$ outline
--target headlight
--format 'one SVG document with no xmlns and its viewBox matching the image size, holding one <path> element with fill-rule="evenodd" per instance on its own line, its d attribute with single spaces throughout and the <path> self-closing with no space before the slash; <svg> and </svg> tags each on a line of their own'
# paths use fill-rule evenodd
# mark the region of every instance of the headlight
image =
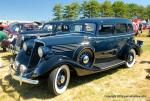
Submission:
<svg viewBox="0 0 150 101">
<path fill-rule="evenodd" d="M 27 51 L 27 43 L 25 42 L 24 41 L 23 46 L 24 51 Z"/>
<path fill-rule="evenodd" d="M 41 57 L 45 56 L 49 54 L 52 54 L 52 51 L 47 47 L 42 46 L 38 48 L 38 55 Z"/>
<path fill-rule="evenodd" d="M 44 48 L 40 47 L 38 49 L 38 55 L 41 57 L 43 57 L 43 49 Z"/>
<path fill-rule="evenodd" d="M 23 42 L 25 39 L 25 37 L 23 36 L 21 38 Z"/>
<path fill-rule="evenodd" d="M 17 61 L 15 61 L 16 65 L 17 68 L 19 66 L 19 62 Z"/>
<path fill-rule="evenodd" d="M 20 72 L 23 74 L 27 69 L 27 67 L 23 65 L 20 65 Z"/>
</svg>

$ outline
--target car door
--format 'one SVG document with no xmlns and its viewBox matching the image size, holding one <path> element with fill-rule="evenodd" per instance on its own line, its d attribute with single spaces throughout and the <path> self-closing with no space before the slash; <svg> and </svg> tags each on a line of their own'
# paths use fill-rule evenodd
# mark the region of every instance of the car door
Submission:
<svg viewBox="0 0 150 101">
<path fill-rule="evenodd" d="M 99 24 L 97 30 L 98 30 L 95 38 L 95 51 L 96 51 L 95 55 L 97 60 L 106 60 L 116 56 L 116 46 L 115 48 L 116 44 L 114 34 L 114 24 Z"/>
<path fill-rule="evenodd" d="M 115 41 L 117 45 L 116 46 L 118 53 L 118 57 L 120 52 L 121 54 L 121 49 L 122 51 L 124 47 L 128 41 L 129 40 L 130 40 L 132 34 L 130 34 L 134 32 L 130 30 L 129 33 L 127 28 L 134 29 L 129 27 L 132 27 L 132 25 L 130 25 L 123 23 L 116 23 L 115 26 L 115 35 L 114 33 L 115 39 L 117 41 Z"/>
</svg>

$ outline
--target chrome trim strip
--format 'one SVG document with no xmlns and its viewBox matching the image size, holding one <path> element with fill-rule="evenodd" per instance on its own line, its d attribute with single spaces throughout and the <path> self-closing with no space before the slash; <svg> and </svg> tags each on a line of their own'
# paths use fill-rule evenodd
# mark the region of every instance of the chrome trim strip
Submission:
<svg viewBox="0 0 150 101">
<path fill-rule="evenodd" d="M 55 50 L 59 49 L 57 50 L 68 51 L 72 51 L 72 49 L 68 49 L 64 47 L 65 48 L 57 46 L 52 46 L 52 49 L 57 49 Z"/>
<path fill-rule="evenodd" d="M 133 33 L 131 34 L 120 35 L 116 35 L 112 34 L 114 35 L 107 37 L 96 36 L 98 37 L 89 37 L 89 39 L 94 38 L 110 38 L 115 37 L 124 36 L 135 35 Z"/>
<path fill-rule="evenodd" d="M 54 48 L 50 49 L 54 52 L 64 52 L 64 51 L 56 49 L 52 49 Z"/>
</svg>

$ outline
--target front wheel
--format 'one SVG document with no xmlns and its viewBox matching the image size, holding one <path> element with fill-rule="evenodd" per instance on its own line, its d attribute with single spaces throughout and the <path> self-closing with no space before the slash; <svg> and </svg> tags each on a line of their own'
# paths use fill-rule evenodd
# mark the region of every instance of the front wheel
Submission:
<svg viewBox="0 0 150 101">
<path fill-rule="evenodd" d="M 127 56 L 126 62 L 125 66 L 128 68 L 134 67 L 132 66 L 135 64 L 136 60 L 136 53 L 134 49 L 131 49 Z"/>
<path fill-rule="evenodd" d="M 53 70 L 50 74 L 48 80 L 48 85 L 50 93 L 53 94 L 57 95 L 61 94 L 66 91 L 67 88 L 70 80 L 70 71 L 68 65 L 61 65 L 61 66 Z"/>
</svg>

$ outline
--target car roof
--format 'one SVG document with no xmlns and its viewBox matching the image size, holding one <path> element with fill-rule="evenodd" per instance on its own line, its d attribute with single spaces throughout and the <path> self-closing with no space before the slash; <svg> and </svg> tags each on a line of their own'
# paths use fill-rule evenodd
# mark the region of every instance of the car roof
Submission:
<svg viewBox="0 0 150 101">
<path fill-rule="evenodd" d="M 123 23 L 132 23 L 131 20 L 130 20 L 126 18 L 122 18 L 110 17 L 104 17 L 100 18 L 88 18 L 77 20 L 75 21 L 78 23 L 82 22 L 85 23 L 87 22 L 92 23 L 112 23 L 115 22 L 113 23 L 117 22 L 120 23 L 118 22 Z"/>
<path fill-rule="evenodd" d="M 74 22 L 75 21 L 69 20 L 65 21 L 53 21 L 45 23 L 44 25 L 49 24 L 62 24 L 60 23 L 65 24 L 70 24 Z"/>
</svg>

